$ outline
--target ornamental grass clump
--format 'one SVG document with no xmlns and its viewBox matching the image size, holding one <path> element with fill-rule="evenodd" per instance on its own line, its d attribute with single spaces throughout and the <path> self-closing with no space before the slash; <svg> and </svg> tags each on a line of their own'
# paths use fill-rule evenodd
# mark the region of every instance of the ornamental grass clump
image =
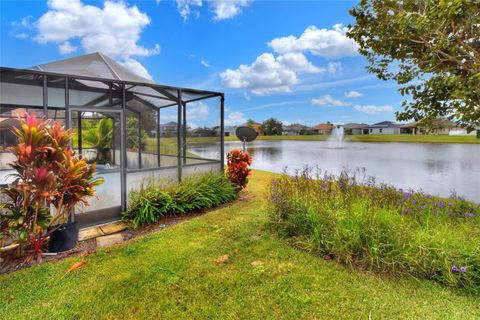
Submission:
<svg viewBox="0 0 480 320">
<path fill-rule="evenodd" d="M 127 211 L 123 213 L 123 219 L 130 222 L 135 229 L 140 225 L 146 225 L 155 223 L 161 218 L 169 215 L 182 214 L 196 210 L 205 209 L 229 202 L 235 199 L 237 195 L 236 187 L 223 174 L 207 173 L 206 174 L 196 175 L 190 177 L 177 184 L 169 182 L 150 180 L 145 182 L 138 191 L 132 191 L 129 195 L 129 207 Z"/>
<path fill-rule="evenodd" d="M 363 170 L 344 171 L 338 176 L 307 168 L 293 176 L 285 174 L 271 181 L 268 190 L 268 210 L 273 227 L 282 235 L 323 256 L 327 256 L 347 265 L 382 272 L 407 274 L 421 278 L 431 279 L 448 286 L 465 288 L 480 294 L 480 205 L 465 200 L 454 194 L 448 198 L 435 197 L 419 191 L 397 189 L 389 185 L 376 182 L 375 178 L 367 176 Z"/>
</svg>

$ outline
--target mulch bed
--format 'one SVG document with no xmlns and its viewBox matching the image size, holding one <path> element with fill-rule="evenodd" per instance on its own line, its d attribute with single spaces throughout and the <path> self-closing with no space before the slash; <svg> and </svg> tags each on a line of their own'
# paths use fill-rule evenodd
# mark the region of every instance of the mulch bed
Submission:
<svg viewBox="0 0 480 320">
<path fill-rule="evenodd" d="M 1 254 L 0 261 L 0 274 L 12 272 L 35 265 L 43 263 L 52 262 L 64 259 L 71 256 L 86 256 L 96 251 L 96 238 L 78 242 L 75 248 L 68 251 L 58 253 L 55 255 L 45 255 L 41 263 L 32 258 L 32 251 L 27 249 L 22 252 L 18 249 L 7 252 Z M 200 216 L 212 211 L 218 210 L 222 208 L 227 207 L 239 202 L 251 200 L 252 196 L 241 192 L 239 196 L 235 201 L 219 206 L 212 208 L 190 212 L 183 215 L 173 216 L 168 216 L 161 219 L 156 223 L 151 225 L 141 226 L 135 229 L 129 228 L 120 232 L 125 242 L 131 239 L 144 235 L 161 231 L 165 229 Z"/>
</svg>

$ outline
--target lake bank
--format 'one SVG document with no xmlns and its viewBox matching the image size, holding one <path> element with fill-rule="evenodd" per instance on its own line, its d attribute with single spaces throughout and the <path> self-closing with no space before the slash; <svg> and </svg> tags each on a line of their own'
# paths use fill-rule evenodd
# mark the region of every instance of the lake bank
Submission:
<svg viewBox="0 0 480 320">
<path fill-rule="evenodd" d="M 438 135 L 420 135 L 398 134 L 389 134 L 381 135 L 377 134 L 375 135 L 349 135 L 345 136 L 345 141 L 356 142 L 387 142 L 422 143 L 428 143 L 432 144 L 443 143 L 476 144 L 480 144 L 480 139 L 478 139 L 474 136 L 460 136 Z M 331 136 L 327 135 L 297 135 L 293 136 L 283 135 L 281 136 L 261 136 L 257 137 L 257 140 L 268 140 L 277 141 L 281 140 L 298 141 L 326 141 Z M 236 137 L 225 137 L 225 141 L 239 141 Z"/>
</svg>

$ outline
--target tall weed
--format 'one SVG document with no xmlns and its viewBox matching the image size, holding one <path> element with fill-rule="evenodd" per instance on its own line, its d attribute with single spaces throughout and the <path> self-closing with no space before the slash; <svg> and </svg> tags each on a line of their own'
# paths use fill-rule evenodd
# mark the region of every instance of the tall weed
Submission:
<svg viewBox="0 0 480 320">
<path fill-rule="evenodd" d="M 405 273 L 416 277 L 431 279 L 449 286 L 461 287 L 480 292 L 480 205 L 465 200 L 454 194 L 448 198 L 441 198 L 428 195 L 421 191 L 397 189 L 387 184 L 379 183 L 362 170 L 349 171 L 345 169 L 338 177 L 316 169 L 307 168 L 292 176 L 285 174 L 271 181 L 268 190 L 268 209 L 272 224 L 282 236 L 302 239 L 309 248 L 322 255 L 328 255 L 345 264 L 382 272 Z"/>
</svg>

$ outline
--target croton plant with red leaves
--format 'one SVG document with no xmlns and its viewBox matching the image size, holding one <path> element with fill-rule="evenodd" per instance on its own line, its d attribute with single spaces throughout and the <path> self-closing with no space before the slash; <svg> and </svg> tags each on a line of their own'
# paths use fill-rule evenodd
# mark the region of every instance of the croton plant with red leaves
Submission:
<svg viewBox="0 0 480 320">
<path fill-rule="evenodd" d="M 12 174 L 13 182 L 5 189 L 1 191 L 7 200 L 0 203 L 0 225 L 5 233 L 17 236 L 18 243 L 30 245 L 33 249 L 36 260 L 41 260 L 42 245 L 54 230 L 67 221 L 75 206 L 80 203 L 88 206 L 87 198 L 95 194 L 95 186 L 103 183 L 103 178 L 95 177 L 95 164 L 90 165 L 70 148 L 70 142 L 72 138 L 72 132 L 63 128 L 59 123 L 37 118 L 34 112 L 31 116 L 27 113 L 24 119 L 20 119 L 21 126 L 13 129 L 19 143 L 11 150 L 17 159 L 9 165 L 17 172 Z"/>
<path fill-rule="evenodd" d="M 251 169 L 248 167 L 252 164 L 252 159 L 250 155 L 246 153 L 239 149 L 232 149 L 227 155 L 227 176 L 231 182 L 232 182 L 238 186 L 239 190 L 245 188 L 248 182 L 248 177 L 251 173 Z"/>
</svg>

